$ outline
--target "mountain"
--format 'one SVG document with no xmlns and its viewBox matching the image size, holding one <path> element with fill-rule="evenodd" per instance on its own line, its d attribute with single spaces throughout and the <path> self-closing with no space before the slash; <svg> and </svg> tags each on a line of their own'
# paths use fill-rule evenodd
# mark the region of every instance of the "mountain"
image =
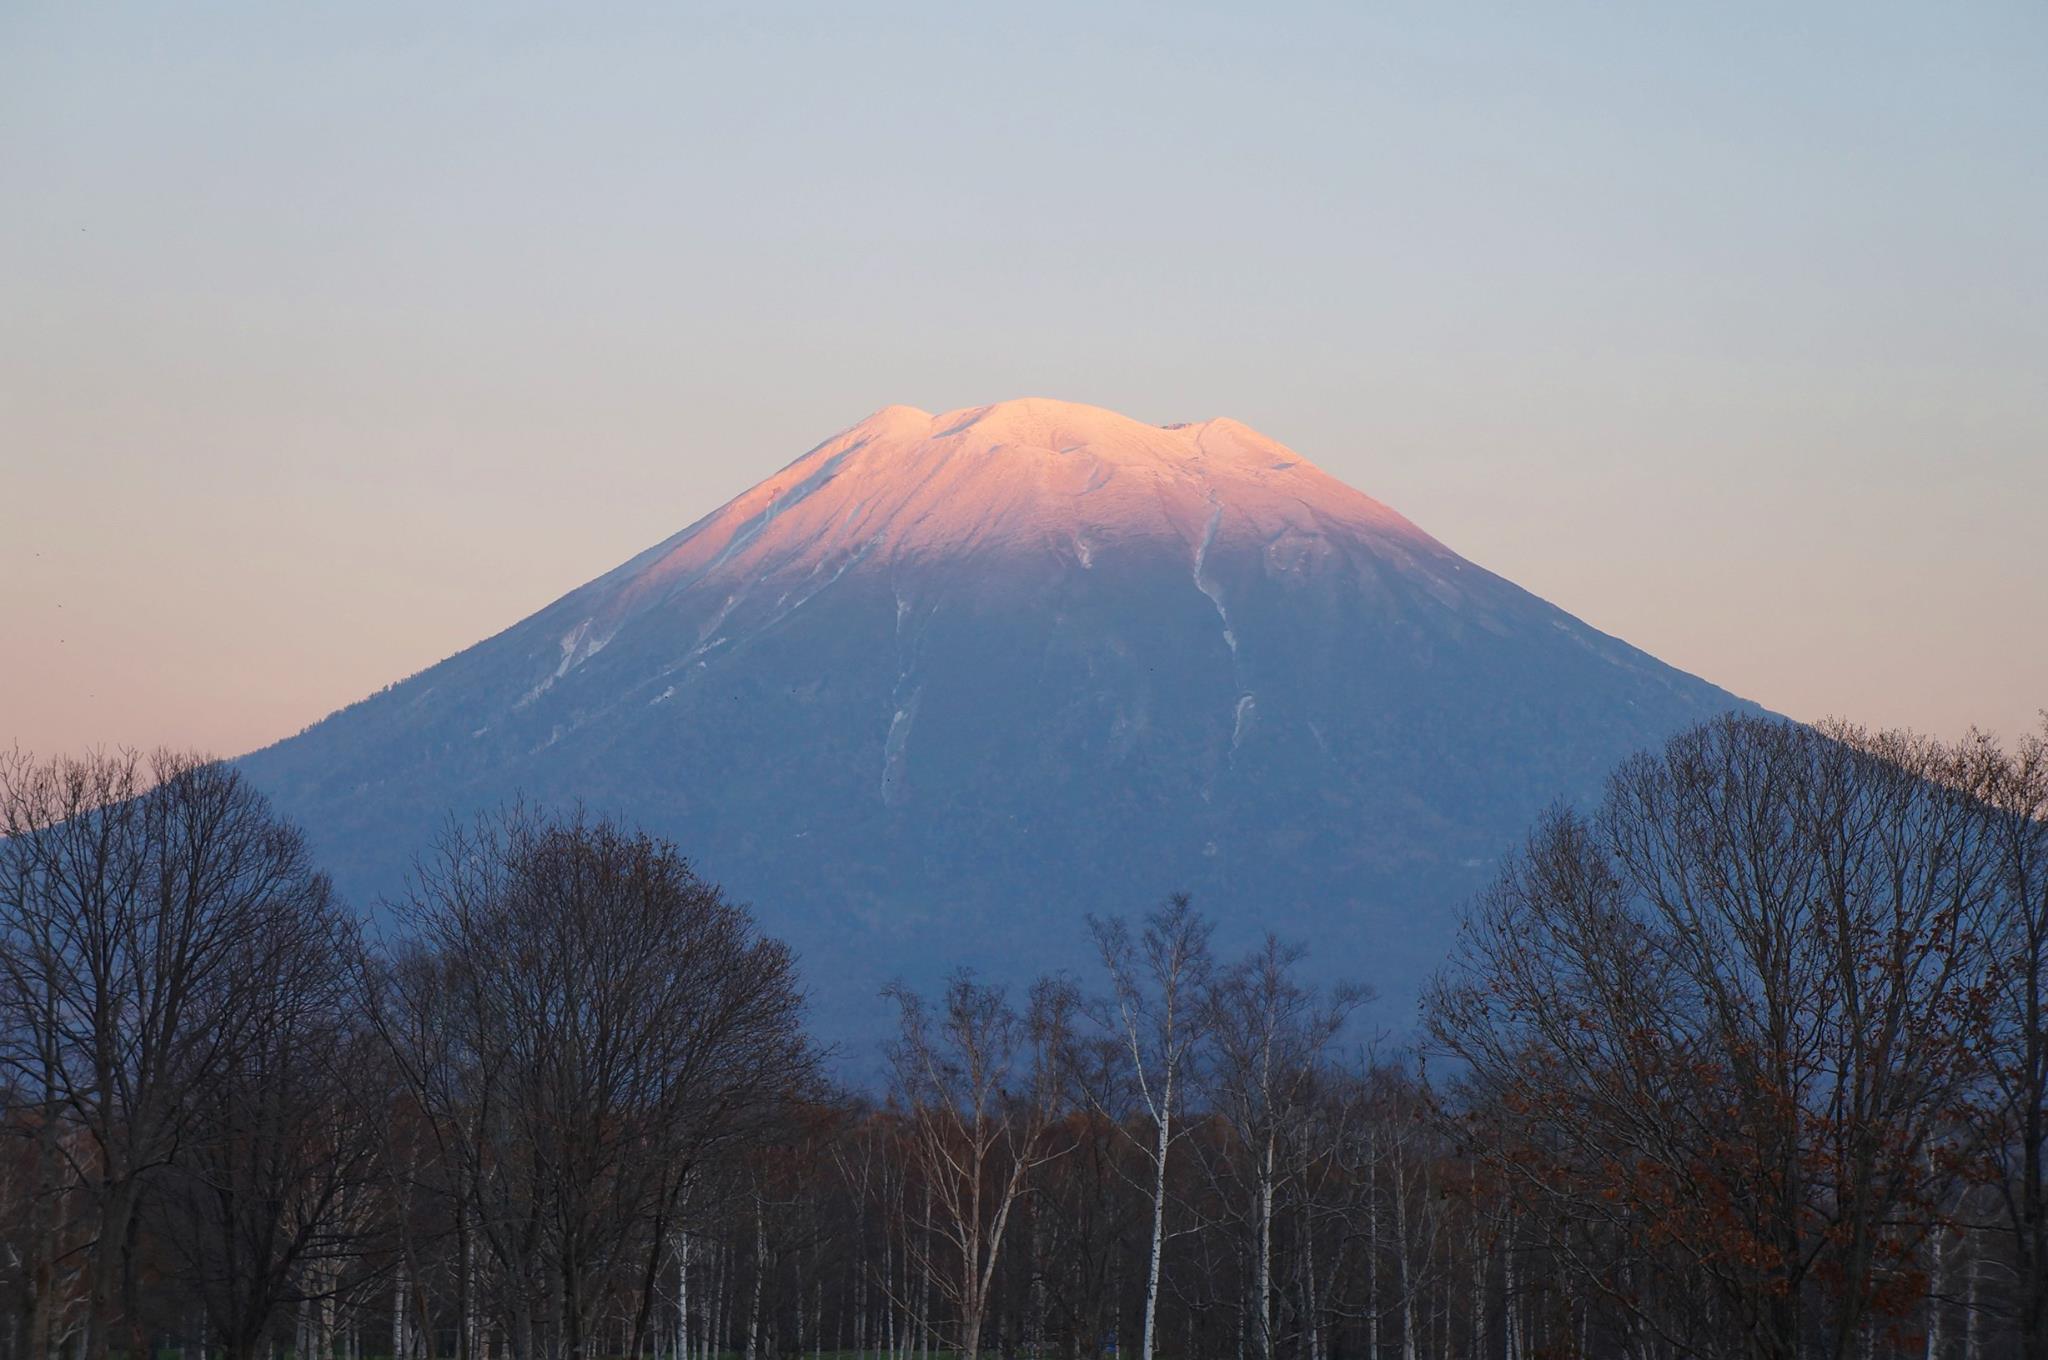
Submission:
<svg viewBox="0 0 2048 1360">
<path fill-rule="evenodd" d="M 1141 909 L 1183 888 L 1219 923 L 1219 945 L 1238 946 L 1268 928 L 1312 946 L 1316 968 L 1377 983 L 1393 1017 L 1450 941 L 1460 907 L 1549 801 L 1590 798 L 1618 758 L 1743 701 L 1648 656 L 1460 557 L 1404 518 L 1255 431 L 1227 419 L 1159 428 L 1081 404 L 1022 399 L 938 415 L 893 405 L 833 437 L 729 504 L 509 629 L 244 760 L 246 771 L 309 831 L 344 889 L 363 902 L 400 889 L 412 858 L 449 816 L 524 797 L 618 812 L 672 839 L 802 953 L 824 1025 L 865 1031 L 879 1020 L 874 991 L 896 974 L 927 984 L 958 963 L 1016 981 L 1043 967 L 1088 965 L 1084 914 Z"/>
</svg>

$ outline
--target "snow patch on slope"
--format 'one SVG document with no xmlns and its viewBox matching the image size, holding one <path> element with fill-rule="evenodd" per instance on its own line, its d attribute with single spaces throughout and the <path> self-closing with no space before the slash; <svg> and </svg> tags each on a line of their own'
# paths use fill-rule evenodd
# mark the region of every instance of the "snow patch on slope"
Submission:
<svg viewBox="0 0 2048 1360">
<path fill-rule="evenodd" d="M 907 800 L 909 793 L 907 758 L 907 745 L 922 693 L 921 687 L 912 691 L 906 702 L 895 710 L 885 739 L 880 791 L 884 805 L 897 807 Z"/>
<path fill-rule="evenodd" d="M 1237 641 L 1220 587 L 1205 576 L 1207 559 L 1222 520 L 1223 506 L 1217 502 L 1212 510 L 1195 553 L 1192 574 L 1195 587 L 1212 602 L 1221 621 L 1223 637 L 1233 657 L 1237 654 Z"/>
<path fill-rule="evenodd" d="M 1230 750 L 1234 754 L 1240 747 L 1256 710 L 1256 696 L 1248 692 L 1240 696 L 1235 707 L 1232 732 L 1230 740 Z"/>
</svg>

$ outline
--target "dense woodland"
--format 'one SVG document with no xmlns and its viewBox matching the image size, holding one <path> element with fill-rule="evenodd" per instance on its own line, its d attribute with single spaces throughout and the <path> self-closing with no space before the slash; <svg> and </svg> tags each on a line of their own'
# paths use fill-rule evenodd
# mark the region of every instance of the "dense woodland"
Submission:
<svg viewBox="0 0 2048 1360">
<path fill-rule="evenodd" d="M 2042 1163 L 2048 1070 L 2048 729 L 2012 749 L 1730 717 L 1618 769 L 1599 808 L 1549 813 L 1482 896 L 1403 1044 L 1362 1033 L 1359 993 L 1283 938 L 1220 957 L 1198 904 L 1182 898 L 1087 922 L 1095 967 L 1010 992 L 964 973 L 934 994 L 889 990 L 898 1025 L 871 1089 L 845 1089 L 806 1028 L 797 961 L 667 845 L 613 821 L 519 809 L 449 829 L 374 936 L 232 766 L 173 755 L 5 762 L 0 791 L 0 1360 L 126 1357 L 456 1360 L 961 1355 L 1535 1360 L 1539 1357 L 1930 1357 L 1945 1360 L 2048 1356 L 2048 1196 Z"/>
</svg>

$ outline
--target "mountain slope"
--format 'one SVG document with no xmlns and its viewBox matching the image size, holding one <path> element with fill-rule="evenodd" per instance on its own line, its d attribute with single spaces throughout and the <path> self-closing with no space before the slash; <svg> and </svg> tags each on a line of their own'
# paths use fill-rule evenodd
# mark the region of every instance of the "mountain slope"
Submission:
<svg viewBox="0 0 2048 1360">
<path fill-rule="evenodd" d="M 672 838 L 804 954 L 827 1024 L 865 1026 L 876 987 L 896 972 L 926 982 L 957 962 L 1018 979 L 1039 967 L 1084 964 L 1083 913 L 1138 909 L 1181 887 L 1221 921 L 1225 944 L 1269 928 L 1313 944 L 1322 967 L 1364 975 L 1399 1000 L 1443 950 L 1462 902 L 1548 800 L 1589 796 L 1618 757 L 1741 701 L 1602 633 L 1475 565 L 1277 443 L 1227 419 L 1163 429 L 1076 404 L 1029 399 L 939 415 L 893 406 L 848 429 L 704 519 L 508 630 L 245 761 L 285 812 L 304 821 L 345 888 L 361 900 L 397 890 L 410 859 L 446 816 L 524 796 L 623 813 Z"/>
</svg>

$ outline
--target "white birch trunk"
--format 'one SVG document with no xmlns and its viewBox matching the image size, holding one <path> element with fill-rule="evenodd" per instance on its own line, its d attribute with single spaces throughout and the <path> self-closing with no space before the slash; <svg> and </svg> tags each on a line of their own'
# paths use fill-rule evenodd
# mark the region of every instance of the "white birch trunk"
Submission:
<svg viewBox="0 0 2048 1360">
<path fill-rule="evenodd" d="M 1269 1127 L 1261 1153 L 1257 1190 L 1257 1222 L 1255 1280 L 1257 1316 L 1255 1329 L 1261 1360 L 1273 1360 L 1272 1257 L 1272 1240 L 1275 1170 L 1274 1136 Z"/>
<path fill-rule="evenodd" d="M 676 1360 L 687 1360 L 690 1353 L 690 1234 L 676 1232 Z"/>
<path fill-rule="evenodd" d="M 748 1314 L 745 1360 L 759 1360 L 761 1315 L 767 1261 L 764 1207 L 758 1191 L 755 1196 L 755 1267 L 752 1296 Z"/>
<path fill-rule="evenodd" d="M 1979 1246 L 1973 1234 L 1966 1232 L 1964 1239 L 1966 1250 L 1966 1300 L 1964 1360 L 1980 1360 L 1981 1347 L 1980 1267 Z"/>
<path fill-rule="evenodd" d="M 1930 1237 L 1931 1266 L 1924 1353 L 1927 1360 L 1941 1360 L 1944 1346 L 1944 1299 L 1947 1289 L 1947 1253 L 1943 1245 L 1943 1234 L 1938 1228 Z"/>
<path fill-rule="evenodd" d="M 1156 1138 L 1153 1156 L 1152 1218 L 1142 1342 L 1142 1360 L 1154 1360 L 1156 1353 L 1157 1300 L 1160 1286 L 1163 1247 L 1167 1160 L 1171 1139 L 1171 1118 L 1173 1094 L 1173 1074 L 1169 1072 L 1164 1081 L 1164 1101 L 1155 1114 Z"/>
<path fill-rule="evenodd" d="M 1380 1204 L 1378 1190 L 1378 1130 L 1376 1126 L 1369 1131 L 1367 1163 L 1367 1210 L 1368 1244 L 1366 1260 L 1366 1310 L 1367 1332 L 1366 1360 L 1379 1360 L 1380 1332 Z"/>
</svg>

